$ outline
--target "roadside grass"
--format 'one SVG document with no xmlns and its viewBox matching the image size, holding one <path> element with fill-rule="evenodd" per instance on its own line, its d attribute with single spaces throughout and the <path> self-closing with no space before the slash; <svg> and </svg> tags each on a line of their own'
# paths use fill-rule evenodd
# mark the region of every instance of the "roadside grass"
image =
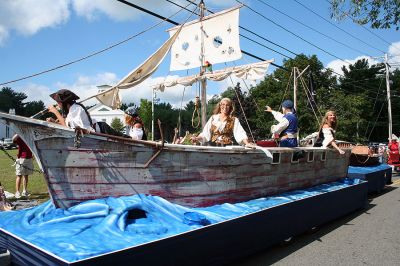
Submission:
<svg viewBox="0 0 400 266">
<path fill-rule="evenodd" d="M 14 162 L 4 153 L 4 151 L 0 150 L 0 182 L 5 190 L 12 193 L 15 193 L 15 179 L 16 179 Z M 49 199 L 48 189 L 43 175 L 35 171 L 33 174 L 29 176 L 28 185 L 28 190 L 31 194 L 30 199 L 34 199 L 40 201 L 38 202 L 43 202 Z M 17 148 L 12 150 L 5 150 L 14 158 L 16 158 L 17 152 Z M 34 169 L 39 170 L 36 160 L 34 160 Z M 22 190 L 22 183 L 21 188 Z"/>
</svg>

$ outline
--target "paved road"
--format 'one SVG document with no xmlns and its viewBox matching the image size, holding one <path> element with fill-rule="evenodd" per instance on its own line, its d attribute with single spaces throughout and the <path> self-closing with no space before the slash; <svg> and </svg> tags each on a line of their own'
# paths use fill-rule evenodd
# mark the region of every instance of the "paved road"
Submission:
<svg viewBox="0 0 400 266">
<path fill-rule="evenodd" d="M 308 265 L 394 265 L 400 265 L 400 175 L 393 176 L 393 184 L 385 189 L 383 193 L 371 197 L 367 208 L 327 224 L 316 230 L 315 232 L 296 237 L 289 244 L 277 246 L 242 260 L 236 265 Z"/>
</svg>

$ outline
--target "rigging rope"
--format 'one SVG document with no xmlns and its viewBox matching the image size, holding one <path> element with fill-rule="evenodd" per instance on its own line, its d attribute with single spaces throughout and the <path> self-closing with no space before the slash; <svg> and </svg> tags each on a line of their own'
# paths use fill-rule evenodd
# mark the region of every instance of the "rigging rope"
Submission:
<svg viewBox="0 0 400 266">
<path fill-rule="evenodd" d="M 233 88 L 235 92 L 236 96 L 236 97 L 238 100 L 239 105 L 241 109 L 245 121 L 249 130 L 250 135 L 251 135 L 253 143 L 255 141 L 250 125 L 249 125 L 247 117 L 244 111 L 244 109 L 242 105 L 241 100 L 239 97 L 239 95 L 237 89 L 240 89 L 240 83 L 236 83 L 238 84 Z M 231 76 L 229 76 L 229 77 L 231 81 L 233 87 L 234 85 L 234 83 Z"/>
<path fill-rule="evenodd" d="M 194 128 L 198 128 L 200 125 L 200 120 L 201 122 L 200 116 L 199 105 L 200 101 L 199 96 L 196 96 L 195 101 L 195 108 L 192 114 L 192 118 L 191 123 L 192 121 L 192 127 Z M 197 116 L 198 120 L 196 125 L 195 122 L 196 117 L 194 116 Z"/>
<path fill-rule="evenodd" d="M 375 110 L 375 105 L 376 107 L 377 100 L 380 94 L 380 89 L 383 82 L 383 78 L 382 76 L 381 80 L 377 93 L 374 103 L 372 110 Z M 364 137 L 366 137 L 368 130 L 370 122 L 369 120 L 367 126 Z"/>
</svg>

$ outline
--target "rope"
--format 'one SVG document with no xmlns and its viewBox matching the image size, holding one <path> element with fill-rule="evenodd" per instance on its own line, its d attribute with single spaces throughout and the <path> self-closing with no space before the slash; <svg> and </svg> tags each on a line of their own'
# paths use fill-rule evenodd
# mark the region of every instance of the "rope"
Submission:
<svg viewBox="0 0 400 266">
<path fill-rule="evenodd" d="M 249 130 L 249 132 L 251 136 L 253 141 L 255 140 L 251 129 L 249 124 L 248 121 L 247 117 L 244 111 L 244 108 L 243 107 L 237 91 L 237 87 L 239 87 L 240 89 L 239 82 L 235 88 L 234 86 L 234 90 L 239 104 L 243 115 L 245 119 L 245 121 Z M 234 84 L 231 76 L 229 76 L 230 79 L 232 83 L 232 87 Z"/>
<path fill-rule="evenodd" d="M 316 109 L 321 117 L 322 117 L 322 115 L 320 111 L 316 105 L 314 110 L 314 108 L 313 104 L 309 96 L 310 94 L 311 96 L 311 92 L 310 90 L 306 84 L 302 76 L 300 78 L 300 81 L 302 85 L 309 103 L 310 103 L 311 108 L 319 126 L 320 127 L 321 127 L 320 120 L 319 120 L 315 110 Z M 299 71 L 298 72 L 299 74 Z"/>
<path fill-rule="evenodd" d="M 375 110 L 375 108 L 378 98 L 380 94 L 380 90 L 383 80 L 383 78 L 381 78 L 381 80 L 377 93 L 374 103 L 372 110 Z M 364 137 L 366 137 L 369 127 L 370 122 L 369 120 L 367 126 Z"/>
<path fill-rule="evenodd" d="M 286 88 L 282 97 L 280 106 L 279 107 L 278 111 L 281 110 L 282 104 L 287 93 L 288 89 L 291 84 L 292 77 L 293 75 L 293 71 L 291 71 L 291 72 L 288 83 L 287 84 Z"/>
<path fill-rule="evenodd" d="M 192 118 L 191 123 L 192 121 L 192 127 L 194 128 L 198 128 L 200 124 L 200 119 L 201 121 L 200 117 L 199 104 L 200 101 L 199 96 L 196 96 L 195 101 L 195 108 L 192 114 Z M 197 115 L 198 121 L 196 126 L 194 121 L 196 117 L 195 118 L 196 113 Z"/>
</svg>

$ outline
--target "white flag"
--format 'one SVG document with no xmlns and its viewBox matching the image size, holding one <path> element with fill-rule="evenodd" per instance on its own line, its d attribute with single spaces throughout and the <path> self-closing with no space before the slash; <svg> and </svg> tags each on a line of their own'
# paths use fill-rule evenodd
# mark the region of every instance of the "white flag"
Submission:
<svg viewBox="0 0 400 266">
<path fill-rule="evenodd" d="M 183 27 L 177 39 L 171 49 L 171 60 L 170 71 L 190 69 L 204 65 L 207 60 L 210 64 L 239 60 L 242 56 L 239 43 L 239 7 L 235 7 L 203 18 L 202 22 L 197 21 L 189 23 Z M 201 62 L 201 50 L 202 38 L 204 46 L 204 62 Z M 171 37 L 180 27 L 174 27 L 168 31 Z"/>
</svg>

